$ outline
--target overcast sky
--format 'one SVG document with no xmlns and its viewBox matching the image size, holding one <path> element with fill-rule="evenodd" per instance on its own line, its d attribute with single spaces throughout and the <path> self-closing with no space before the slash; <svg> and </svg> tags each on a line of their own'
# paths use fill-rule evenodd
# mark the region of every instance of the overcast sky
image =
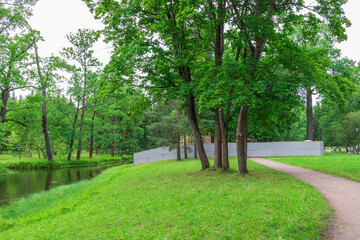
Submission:
<svg viewBox="0 0 360 240">
<path fill-rule="evenodd" d="M 42 57 L 50 56 L 53 52 L 56 56 L 62 47 L 69 45 L 64 36 L 70 32 L 75 32 L 80 28 L 102 29 L 102 25 L 101 22 L 95 20 L 84 3 L 80 0 L 40 0 L 34 8 L 33 15 L 30 21 L 32 27 L 40 31 L 46 42 L 39 44 L 39 50 Z M 346 56 L 356 61 L 360 61 L 360 0 L 349 0 L 344 9 L 348 18 L 352 22 L 352 26 L 347 29 L 348 41 L 335 45 L 342 50 L 343 56 Z M 95 56 L 104 63 L 107 63 L 110 57 L 110 53 L 111 49 L 103 43 L 99 42 L 95 47 Z"/>
<path fill-rule="evenodd" d="M 346 56 L 353 60 L 358 61 L 356 62 L 360 61 L 360 12 L 359 14 L 360 6 L 360 1 L 358 0 L 348 0 L 348 2 L 344 7 L 345 13 L 347 18 L 352 22 L 352 26 L 351 27 L 347 29 L 348 40 L 339 44 L 336 45 L 336 47 L 341 49 L 343 56 Z"/>
<path fill-rule="evenodd" d="M 30 21 L 32 28 L 39 30 L 45 41 L 39 44 L 39 53 L 41 57 L 51 56 L 53 52 L 56 56 L 62 48 L 70 45 L 65 37 L 70 32 L 76 33 L 78 29 L 85 28 L 98 30 L 103 28 L 102 22 L 94 20 L 93 16 L 89 11 L 85 3 L 80 0 L 39 0 L 33 10 L 33 15 Z M 109 61 L 111 49 L 100 40 L 94 47 L 95 55 L 101 62 L 106 63 Z"/>
</svg>

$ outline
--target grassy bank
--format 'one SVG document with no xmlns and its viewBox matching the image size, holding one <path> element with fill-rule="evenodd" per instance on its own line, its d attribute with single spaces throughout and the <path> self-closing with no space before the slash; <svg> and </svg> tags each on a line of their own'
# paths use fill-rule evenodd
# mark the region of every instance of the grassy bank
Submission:
<svg viewBox="0 0 360 240">
<path fill-rule="evenodd" d="M 93 156 L 91 159 L 87 156 L 82 156 L 80 161 L 71 158 L 71 161 L 67 161 L 65 156 L 58 156 L 54 158 L 54 161 L 49 161 L 45 159 L 31 158 L 20 158 L 9 155 L 4 155 L 0 155 L 0 166 L 5 167 L 11 169 L 15 169 L 38 168 L 51 168 L 71 166 L 86 165 L 95 165 L 105 163 L 114 162 L 118 162 L 124 164 L 133 163 L 132 156 L 128 155 L 122 156 L 123 157 L 117 156 L 101 155 Z"/>
<path fill-rule="evenodd" d="M 239 177 L 234 169 L 226 174 L 214 170 L 198 171 L 201 165 L 198 161 L 166 161 L 135 166 L 130 165 L 117 167 L 107 170 L 95 179 L 57 188 L 50 191 L 36 194 L 0 210 L 0 239 L 319 239 L 325 227 L 325 219 L 333 215 L 324 197 L 307 184 L 287 175 L 270 169 L 252 162 L 249 163 L 250 174 L 245 177 Z M 235 167 L 235 159 L 231 159 L 231 165 Z"/>
<path fill-rule="evenodd" d="M 353 154 L 339 153 L 334 154 L 332 153 L 325 153 L 325 156 L 313 156 L 291 157 L 268 157 L 268 159 L 280 162 L 313 170 L 322 172 L 331 175 L 345 178 L 360 182 L 360 155 Z"/>
</svg>

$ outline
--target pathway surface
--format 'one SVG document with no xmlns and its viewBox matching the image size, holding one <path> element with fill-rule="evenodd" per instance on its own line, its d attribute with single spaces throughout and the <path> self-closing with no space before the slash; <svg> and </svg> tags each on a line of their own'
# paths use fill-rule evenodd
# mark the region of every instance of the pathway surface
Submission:
<svg viewBox="0 0 360 240">
<path fill-rule="evenodd" d="M 250 160 L 293 176 L 310 184 L 325 196 L 328 200 L 330 205 L 334 210 L 335 216 L 327 230 L 325 238 L 333 240 L 360 240 L 360 183 L 314 171 L 288 165 L 261 158 L 249 158 Z"/>
</svg>

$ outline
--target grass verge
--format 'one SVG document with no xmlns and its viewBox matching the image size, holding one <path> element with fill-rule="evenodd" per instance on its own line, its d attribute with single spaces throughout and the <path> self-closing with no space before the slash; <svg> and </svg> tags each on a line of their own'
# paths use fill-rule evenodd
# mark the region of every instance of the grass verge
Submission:
<svg viewBox="0 0 360 240">
<path fill-rule="evenodd" d="M 360 182 L 360 165 L 359 163 L 360 159 L 360 155 L 352 154 L 335 153 L 337 154 L 327 153 L 326 152 L 324 156 L 316 156 L 282 157 L 267 157 L 267 159 L 291 165 L 305 168 L 325 173 L 334 176 L 341 177 Z"/>
<path fill-rule="evenodd" d="M 23 158 L 19 159 L 10 155 L 1 155 L 0 160 L 0 166 L 11 169 L 26 169 L 30 168 L 34 169 L 39 168 L 53 168 L 75 166 L 92 165 L 96 165 L 104 163 L 117 162 L 124 164 L 132 163 L 133 161 L 130 155 L 124 155 L 123 157 L 117 156 L 111 157 L 113 156 L 101 155 L 93 156 L 91 159 L 86 156 L 82 156 L 80 160 L 76 160 L 72 159 L 71 161 L 67 161 L 65 157 L 56 157 L 53 161 L 49 161 L 45 159 L 29 158 Z"/>
<path fill-rule="evenodd" d="M 333 215 L 325 198 L 313 188 L 307 184 L 287 175 L 249 161 L 250 174 L 245 177 L 239 177 L 233 168 L 228 174 L 213 170 L 199 171 L 200 165 L 198 160 L 188 161 L 165 161 L 134 166 L 129 165 L 111 168 L 92 180 L 80 182 L 72 185 L 59 187 L 49 191 L 32 195 L 0 210 L 0 239 L 320 239 L 326 225 L 326 220 Z M 235 166 L 236 160 L 231 158 L 231 165 Z"/>
</svg>

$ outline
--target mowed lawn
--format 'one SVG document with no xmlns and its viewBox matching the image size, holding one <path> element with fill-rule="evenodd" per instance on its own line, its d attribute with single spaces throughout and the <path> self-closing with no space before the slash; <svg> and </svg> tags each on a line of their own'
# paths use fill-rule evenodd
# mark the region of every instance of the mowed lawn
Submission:
<svg viewBox="0 0 360 240">
<path fill-rule="evenodd" d="M 267 157 L 267 159 L 280 162 L 291 165 L 305 168 L 325 173 L 331 175 L 341 177 L 360 182 L 360 155 L 355 154 L 337 153 L 335 154 L 326 152 L 324 156 L 312 156 L 290 157 Z"/>
<path fill-rule="evenodd" d="M 235 172 L 236 164 L 235 159 L 231 159 L 232 170 L 228 173 L 211 170 L 199 171 L 201 166 L 199 160 L 175 161 L 165 161 L 135 166 L 130 165 L 117 167 L 107 170 L 93 180 L 80 182 L 69 186 L 62 186 L 46 192 L 38 193 L 0 210 L 0 239 L 320 239 L 325 230 L 328 219 L 332 217 L 332 212 L 325 198 L 309 185 L 285 174 L 270 169 L 250 161 L 249 166 L 250 174 L 242 178 Z"/>
</svg>

